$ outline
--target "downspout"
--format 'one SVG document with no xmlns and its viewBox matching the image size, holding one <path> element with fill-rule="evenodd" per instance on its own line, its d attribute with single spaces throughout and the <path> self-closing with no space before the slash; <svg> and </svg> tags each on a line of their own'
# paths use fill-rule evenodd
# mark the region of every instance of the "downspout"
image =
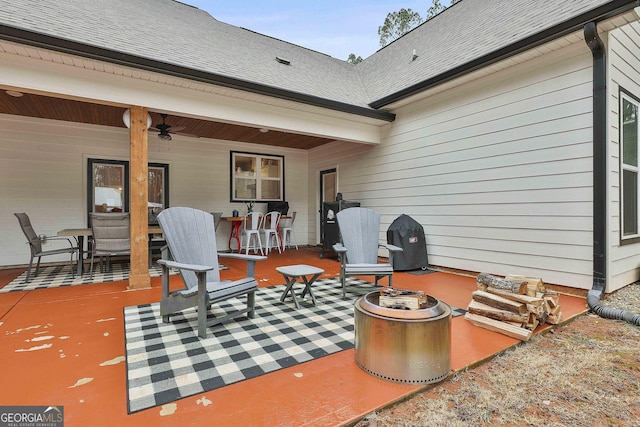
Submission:
<svg viewBox="0 0 640 427">
<path fill-rule="evenodd" d="M 596 23 L 590 22 L 584 26 L 584 32 L 585 40 L 593 55 L 593 285 L 587 296 L 587 302 L 590 309 L 603 318 L 622 320 L 640 326 L 640 315 L 614 308 L 606 307 L 601 301 L 606 289 L 607 260 L 606 255 L 606 228 L 607 162 L 607 129 L 606 125 L 607 109 L 607 86 L 606 49 L 602 40 L 599 36 Z"/>
</svg>

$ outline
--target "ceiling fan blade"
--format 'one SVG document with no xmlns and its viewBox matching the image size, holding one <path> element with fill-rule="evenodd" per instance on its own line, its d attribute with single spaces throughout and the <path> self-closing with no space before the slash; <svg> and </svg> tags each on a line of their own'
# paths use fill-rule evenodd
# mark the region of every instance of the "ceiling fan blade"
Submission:
<svg viewBox="0 0 640 427">
<path fill-rule="evenodd" d="M 195 134 L 186 133 L 182 132 L 169 132 L 176 135 L 188 137 L 195 138 L 200 138 L 200 136 Z"/>
</svg>

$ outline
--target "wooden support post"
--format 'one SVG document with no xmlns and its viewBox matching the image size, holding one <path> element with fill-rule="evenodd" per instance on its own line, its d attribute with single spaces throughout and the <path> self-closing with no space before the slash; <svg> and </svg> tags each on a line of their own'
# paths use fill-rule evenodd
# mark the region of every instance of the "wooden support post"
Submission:
<svg viewBox="0 0 640 427">
<path fill-rule="evenodd" d="M 147 108 L 135 106 L 130 109 L 130 207 L 131 228 L 130 226 L 131 245 L 129 289 L 138 289 L 151 287 L 148 264 L 148 149 Z"/>
</svg>

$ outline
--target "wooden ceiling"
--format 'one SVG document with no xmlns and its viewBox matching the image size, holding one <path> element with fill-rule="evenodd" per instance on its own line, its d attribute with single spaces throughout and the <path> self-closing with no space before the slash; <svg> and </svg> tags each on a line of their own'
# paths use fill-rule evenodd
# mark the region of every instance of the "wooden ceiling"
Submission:
<svg viewBox="0 0 640 427">
<path fill-rule="evenodd" d="M 25 93 L 20 97 L 9 96 L 4 90 L 0 90 L 0 113 L 32 117 L 125 128 L 122 117 L 125 108 Z M 198 137 L 236 141 L 273 146 L 295 148 L 308 150 L 333 141 L 329 139 L 271 130 L 265 133 L 256 128 L 232 124 L 168 115 L 165 122 L 175 129 L 181 128 L 177 134 L 184 134 Z M 159 113 L 151 112 L 153 127 L 163 122 Z M 150 139 L 155 132 L 150 129 Z"/>
</svg>

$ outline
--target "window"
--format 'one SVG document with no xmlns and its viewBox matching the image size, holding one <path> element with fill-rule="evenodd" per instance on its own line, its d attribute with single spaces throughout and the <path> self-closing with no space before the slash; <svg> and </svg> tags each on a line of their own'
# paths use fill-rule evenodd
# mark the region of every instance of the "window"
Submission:
<svg viewBox="0 0 640 427">
<path fill-rule="evenodd" d="M 168 196 L 168 165 L 162 164 L 150 163 L 148 166 L 148 199 L 150 208 L 158 208 L 163 209 L 169 207 Z"/>
<path fill-rule="evenodd" d="M 88 213 L 95 212 L 129 212 L 129 162 L 117 160 L 88 159 L 88 183 L 87 187 L 88 191 Z M 150 223 L 155 223 L 155 216 L 163 209 L 169 206 L 168 187 L 168 164 L 150 163 L 148 167 L 148 197 L 149 219 Z"/>
<path fill-rule="evenodd" d="M 638 111 L 640 104 L 639 100 L 626 92 L 621 90 L 620 95 L 620 124 L 621 192 L 621 219 L 622 239 L 627 240 L 639 237 L 638 226 L 639 221 L 638 214 L 639 210 L 638 183 Z"/>
<path fill-rule="evenodd" d="M 256 154 L 255 153 L 233 152 L 232 150 L 230 162 L 231 166 L 230 172 L 231 178 L 231 194 L 230 198 L 232 202 L 245 201 L 284 201 L 284 156 Z"/>
<path fill-rule="evenodd" d="M 128 162 L 108 160 L 89 159 L 89 165 L 88 169 L 89 177 L 89 212 L 117 212 L 128 211 L 128 185 L 129 175 Z"/>
</svg>

